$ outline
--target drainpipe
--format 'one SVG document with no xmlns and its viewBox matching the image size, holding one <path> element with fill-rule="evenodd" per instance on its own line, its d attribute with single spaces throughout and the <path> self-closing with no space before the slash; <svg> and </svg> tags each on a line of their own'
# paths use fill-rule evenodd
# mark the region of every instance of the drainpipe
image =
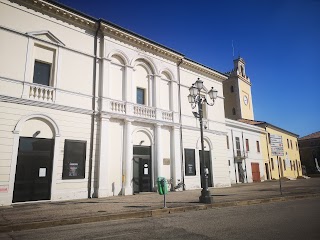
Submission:
<svg viewBox="0 0 320 240">
<path fill-rule="evenodd" d="M 242 136 L 243 146 L 244 158 L 245 168 L 246 180 L 248 184 L 247 171 L 246 158 L 245 153 L 244 140 L 243 133 L 242 131 Z"/>
<path fill-rule="evenodd" d="M 179 116 L 180 134 L 180 143 L 181 161 L 181 174 L 183 186 L 183 190 L 185 190 L 185 186 L 184 182 L 185 178 L 184 173 L 184 163 L 183 158 L 184 160 L 183 149 L 183 144 L 182 127 L 182 119 L 181 102 L 181 87 L 180 70 L 180 66 L 183 61 L 183 59 L 182 58 L 178 64 L 177 63 L 178 73 L 178 84 L 179 82 L 178 91 L 178 98 L 179 112 Z"/>
<path fill-rule="evenodd" d="M 231 134 L 232 142 L 232 146 L 233 158 L 233 162 L 236 162 L 234 161 L 235 159 L 234 144 L 233 134 L 233 130 L 231 128 Z M 236 183 L 238 183 L 236 171 L 236 168 L 234 168 L 235 173 L 235 177 Z"/>
<path fill-rule="evenodd" d="M 91 126 L 90 144 L 89 163 L 88 187 L 88 198 L 92 198 L 92 185 L 93 165 L 93 150 L 94 144 L 93 146 L 94 138 L 95 125 L 96 105 L 96 95 L 97 75 L 97 55 L 98 35 L 100 29 L 101 23 L 100 19 L 99 21 L 98 19 L 98 25 L 95 33 L 94 42 L 94 53 L 93 74 L 93 88 L 92 93 L 93 91 L 92 105 Z"/>
</svg>

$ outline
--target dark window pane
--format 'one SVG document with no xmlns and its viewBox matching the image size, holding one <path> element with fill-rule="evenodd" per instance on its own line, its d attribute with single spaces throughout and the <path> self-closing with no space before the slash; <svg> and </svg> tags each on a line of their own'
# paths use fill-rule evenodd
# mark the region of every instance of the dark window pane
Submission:
<svg viewBox="0 0 320 240">
<path fill-rule="evenodd" d="M 140 104 L 145 104 L 145 99 L 144 92 L 145 94 L 144 89 L 138 88 L 137 88 L 137 103 Z"/>
<path fill-rule="evenodd" d="M 195 158 L 195 150 L 193 149 L 185 149 L 185 175 L 188 176 L 192 176 L 196 175 Z"/>
<path fill-rule="evenodd" d="M 149 147 L 139 146 L 134 146 L 133 150 L 133 154 L 136 155 L 151 155 L 151 147 L 147 146 Z"/>
<path fill-rule="evenodd" d="M 64 158 L 63 163 L 63 179 L 80 179 L 85 177 L 85 170 L 86 148 L 86 141 L 65 140 Z"/>
<path fill-rule="evenodd" d="M 50 84 L 50 80 L 51 64 L 35 61 L 34 70 L 33 82 L 35 83 L 44 85 L 49 86 Z"/>
</svg>

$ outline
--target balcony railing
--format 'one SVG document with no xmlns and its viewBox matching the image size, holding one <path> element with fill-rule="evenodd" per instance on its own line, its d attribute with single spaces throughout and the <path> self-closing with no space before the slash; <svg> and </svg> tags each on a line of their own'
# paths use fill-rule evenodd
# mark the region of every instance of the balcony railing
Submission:
<svg viewBox="0 0 320 240">
<path fill-rule="evenodd" d="M 171 111 L 164 110 L 160 109 L 156 109 L 156 108 L 138 104 L 131 103 L 123 101 L 110 99 L 107 99 L 107 111 L 110 112 L 118 114 L 128 115 L 140 117 L 150 119 L 157 119 L 162 121 L 173 122 L 173 112 Z"/>
<path fill-rule="evenodd" d="M 55 93 L 55 89 L 50 87 L 37 85 L 30 85 L 29 88 L 29 98 L 32 98 L 37 100 L 50 101 L 50 102 L 54 101 Z"/>
<path fill-rule="evenodd" d="M 153 108 L 141 105 L 134 105 L 133 110 L 134 108 L 134 115 L 136 116 L 148 118 L 155 119 L 156 117 L 156 112 L 155 108 Z"/>
<path fill-rule="evenodd" d="M 126 106 L 125 102 L 113 100 L 111 101 L 110 102 L 110 110 L 113 112 L 122 113 L 120 114 L 125 114 L 126 112 Z"/>
<path fill-rule="evenodd" d="M 173 121 L 173 113 L 170 111 L 163 111 L 162 114 L 162 119 L 165 121 Z"/>
<path fill-rule="evenodd" d="M 235 159 L 238 160 L 243 160 L 247 158 L 248 158 L 248 152 L 241 151 L 240 149 L 236 149 Z"/>
</svg>

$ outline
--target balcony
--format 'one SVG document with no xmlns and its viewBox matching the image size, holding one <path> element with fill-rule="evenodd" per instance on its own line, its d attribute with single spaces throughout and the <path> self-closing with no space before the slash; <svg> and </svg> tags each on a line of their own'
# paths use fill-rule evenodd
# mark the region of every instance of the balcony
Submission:
<svg viewBox="0 0 320 240">
<path fill-rule="evenodd" d="M 106 102 L 106 107 L 105 111 L 117 114 L 132 116 L 149 119 L 155 120 L 159 120 L 167 122 L 173 122 L 173 112 L 156 108 L 138 104 L 117 100 L 111 99 L 107 99 Z"/>
<path fill-rule="evenodd" d="M 25 93 L 24 95 L 31 99 L 36 100 L 38 100 L 48 102 L 54 102 L 55 98 L 55 89 L 51 87 L 42 85 L 32 84 L 26 84 L 25 89 Z"/>
<path fill-rule="evenodd" d="M 241 151 L 240 149 L 236 149 L 235 155 L 234 156 L 235 160 L 241 161 L 242 160 L 246 160 L 244 159 L 248 158 L 248 152 Z"/>
</svg>

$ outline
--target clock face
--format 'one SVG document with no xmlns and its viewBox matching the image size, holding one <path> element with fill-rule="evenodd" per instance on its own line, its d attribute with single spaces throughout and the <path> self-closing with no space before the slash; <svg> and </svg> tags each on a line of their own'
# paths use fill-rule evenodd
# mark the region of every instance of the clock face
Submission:
<svg viewBox="0 0 320 240">
<path fill-rule="evenodd" d="M 248 103 L 248 97 L 246 96 L 244 96 L 243 99 L 245 105 L 249 104 Z"/>
</svg>

